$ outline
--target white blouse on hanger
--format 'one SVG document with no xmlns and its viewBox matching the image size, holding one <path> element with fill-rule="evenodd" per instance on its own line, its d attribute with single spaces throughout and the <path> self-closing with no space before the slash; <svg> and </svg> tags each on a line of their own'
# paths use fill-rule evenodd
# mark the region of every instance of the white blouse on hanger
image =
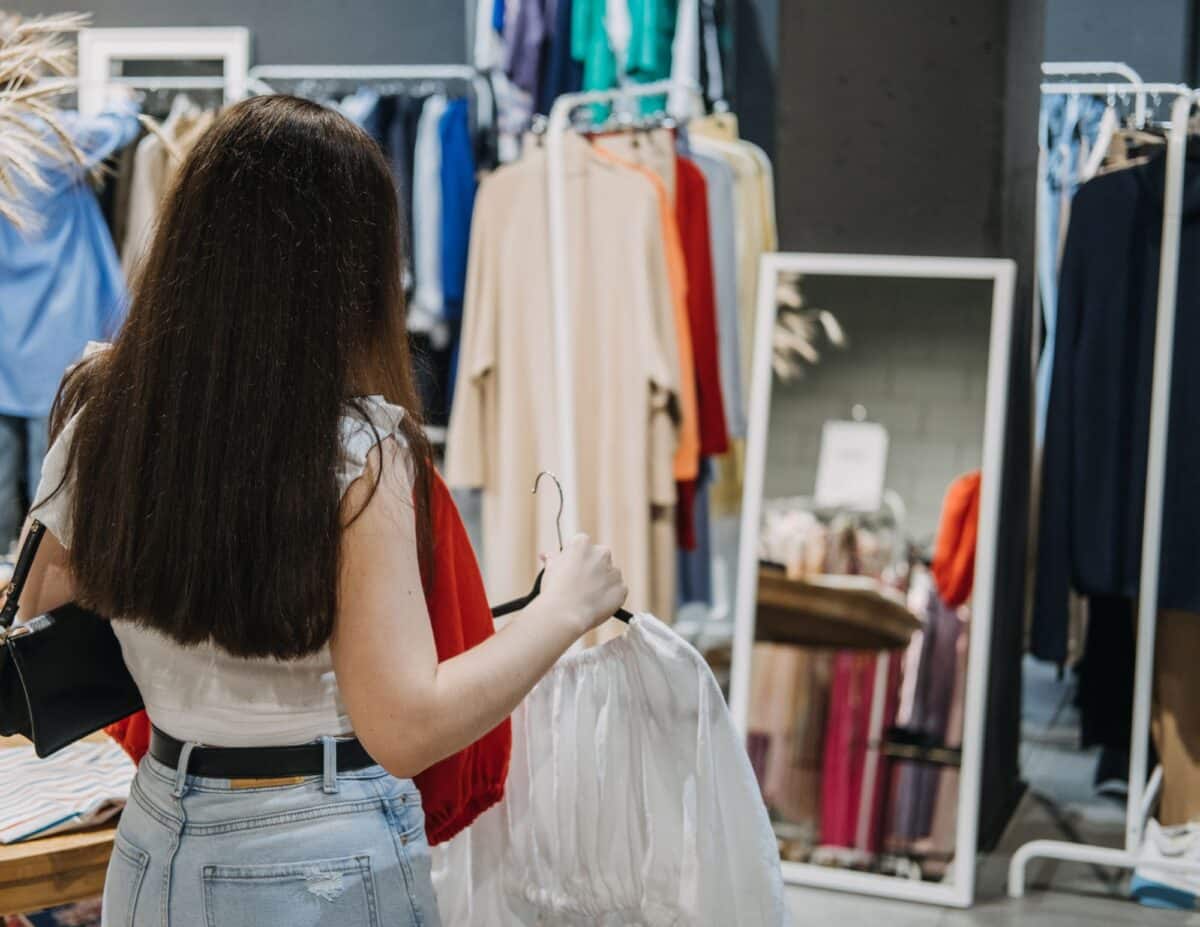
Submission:
<svg viewBox="0 0 1200 927">
<path fill-rule="evenodd" d="M 504 800 L 448 844 L 434 849 L 434 881 L 445 927 L 510 927 L 543 923 L 564 927 L 615 927 L 635 924 L 701 927 L 776 927 L 788 923 L 776 842 L 749 760 L 712 673 L 700 655 L 658 619 L 644 614 L 635 616 L 626 635 L 560 659 L 513 714 L 513 752 Z"/>
</svg>

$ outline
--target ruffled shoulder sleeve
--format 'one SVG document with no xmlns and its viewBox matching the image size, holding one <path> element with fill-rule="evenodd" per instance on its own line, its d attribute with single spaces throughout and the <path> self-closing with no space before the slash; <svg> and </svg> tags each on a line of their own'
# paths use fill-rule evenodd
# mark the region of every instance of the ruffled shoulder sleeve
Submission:
<svg viewBox="0 0 1200 927">
<path fill-rule="evenodd" d="M 49 448 L 42 464 L 41 478 L 33 499 L 30 515 L 45 525 L 51 534 L 66 548 L 71 547 L 71 529 L 70 516 L 74 489 L 66 483 L 66 474 L 70 451 L 80 418 L 86 408 L 81 409 L 66 423 Z M 111 349 L 111 343 L 90 341 L 85 345 L 81 360 Z"/>
<path fill-rule="evenodd" d="M 340 435 L 342 454 L 338 473 L 339 491 L 344 495 L 350 485 L 364 473 L 370 453 L 381 442 L 389 437 L 394 438 L 403 448 L 407 448 L 407 442 L 401 431 L 401 424 L 406 414 L 402 407 L 388 402 L 380 396 L 358 397 L 347 402 L 340 424 Z"/>
<path fill-rule="evenodd" d="M 66 476 L 70 450 L 80 417 L 86 411 L 81 409 L 67 422 L 50 447 L 43 461 L 41 477 L 31 508 L 31 516 L 44 524 L 49 532 L 66 548 L 71 547 L 71 509 L 74 492 L 71 485 L 67 485 Z"/>
</svg>

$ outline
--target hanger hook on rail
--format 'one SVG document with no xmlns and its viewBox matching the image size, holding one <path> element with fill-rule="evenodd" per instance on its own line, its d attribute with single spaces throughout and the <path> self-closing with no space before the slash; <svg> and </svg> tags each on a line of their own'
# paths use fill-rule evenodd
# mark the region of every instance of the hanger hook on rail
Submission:
<svg viewBox="0 0 1200 927">
<path fill-rule="evenodd" d="M 565 505 L 565 497 L 561 482 L 555 474 L 546 470 L 538 472 L 531 494 L 537 495 L 542 477 L 547 475 L 554 483 L 558 493 L 559 504 L 555 522 L 559 552 L 563 551 L 563 542 L 561 521 Z"/>
</svg>

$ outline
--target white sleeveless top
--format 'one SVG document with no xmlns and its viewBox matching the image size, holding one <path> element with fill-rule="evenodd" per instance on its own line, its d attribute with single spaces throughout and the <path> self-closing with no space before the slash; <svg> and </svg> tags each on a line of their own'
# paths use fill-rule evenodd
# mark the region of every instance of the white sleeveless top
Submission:
<svg viewBox="0 0 1200 927">
<path fill-rule="evenodd" d="M 177 739 L 219 746 L 270 746 L 306 743 L 327 735 L 346 735 L 353 729 L 339 693 L 328 644 L 315 654 L 296 660 L 238 658 L 213 645 L 183 646 L 157 632 L 118 619 L 112 623 L 127 665 L 142 694 L 149 717 L 156 726 Z M 381 439 L 391 436 L 406 446 L 399 428 L 405 411 L 375 395 L 361 400 L 366 416 L 348 404 L 341 421 L 342 459 L 338 477 L 342 494 L 364 471 L 369 453 Z M 67 424 L 47 454 L 36 498 L 38 504 L 61 483 L 78 415 L 85 414 L 86 408 Z M 68 486 L 34 514 L 66 548 L 71 544 L 70 512 L 72 487 Z"/>
</svg>

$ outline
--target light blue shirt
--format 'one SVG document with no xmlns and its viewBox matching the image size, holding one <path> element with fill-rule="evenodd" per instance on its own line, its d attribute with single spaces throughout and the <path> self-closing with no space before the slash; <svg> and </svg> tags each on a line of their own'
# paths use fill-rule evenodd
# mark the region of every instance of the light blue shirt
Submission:
<svg viewBox="0 0 1200 927">
<path fill-rule="evenodd" d="M 48 173 L 49 189 L 28 191 L 27 198 L 37 221 L 35 226 L 22 232 L 0 217 L 0 414 L 29 418 L 47 416 L 65 370 L 80 357 L 88 340 L 109 340 L 123 320 L 127 301 L 125 284 L 114 246 L 95 195 L 87 183 L 86 172 L 118 149 L 134 140 L 138 133 L 137 109 L 131 102 L 91 118 L 67 111 L 61 114 L 62 125 L 84 155 L 82 164 L 56 168 Z"/>
<path fill-rule="evenodd" d="M 734 174 L 732 169 L 718 158 L 692 151 L 686 155 L 703 171 L 707 187 L 707 203 L 709 212 L 715 299 L 718 329 L 719 367 L 727 427 L 731 438 L 746 437 L 748 426 L 745 407 L 741 365 L 740 328 L 738 298 L 738 269 L 735 209 Z"/>
</svg>

